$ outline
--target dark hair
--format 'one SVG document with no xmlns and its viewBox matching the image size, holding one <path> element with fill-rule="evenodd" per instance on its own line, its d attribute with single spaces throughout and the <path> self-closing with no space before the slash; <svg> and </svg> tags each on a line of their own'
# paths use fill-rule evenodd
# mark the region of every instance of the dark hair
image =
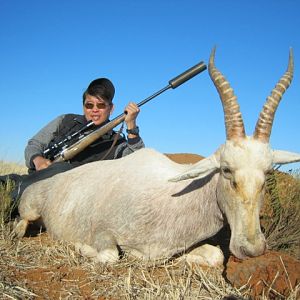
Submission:
<svg viewBox="0 0 300 300">
<path fill-rule="evenodd" d="M 83 94 L 83 104 L 85 101 L 85 99 L 88 94 L 97 98 L 101 98 L 107 102 L 111 104 L 115 93 L 115 89 L 114 86 L 110 80 L 106 78 L 98 78 L 100 79 L 96 79 L 91 82 L 86 90 Z"/>
</svg>

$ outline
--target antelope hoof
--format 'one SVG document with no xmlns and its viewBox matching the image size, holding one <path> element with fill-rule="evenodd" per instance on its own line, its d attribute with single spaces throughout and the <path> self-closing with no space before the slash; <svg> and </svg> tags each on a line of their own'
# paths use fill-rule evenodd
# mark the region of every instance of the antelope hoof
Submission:
<svg viewBox="0 0 300 300">
<path fill-rule="evenodd" d="M 201 265 L 201 266 L 216 267 L 223 265 L 224 260 L 224 256 L 222 251 L 217 247 L 208 244 L 204 244 L 204 245 L 197 248 L 193 250 L 189 253 L 185 255 L 185 258 L 188 263 L 195 263 Z"/>
<path fill-rule="evenodd" d="M 113 249 L 106 249 L 99 252 L 96 259 L 98 262 L 105 263 L 116 263 L 119 259 L 119 252 L 117 248 Z"/>
<path fill-rule="evenodd" d="M 27 220 L 21 219 L 23 220 L 20 220 L 14 229 L 13 232 L 16 237 L 20 239 L 21 238 L 25 235 L 27 228 L 29 223 L 28 220 Z"/>
</svg>

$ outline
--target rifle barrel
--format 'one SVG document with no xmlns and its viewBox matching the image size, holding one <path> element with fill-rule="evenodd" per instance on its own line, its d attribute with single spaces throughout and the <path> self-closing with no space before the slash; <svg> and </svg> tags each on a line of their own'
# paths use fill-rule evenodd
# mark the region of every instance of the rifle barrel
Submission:
<svg viewBox="0 0 300 300">
<path fill-rule="evenodd" d="M 203 61 L 190 68 L 184 72 L 170 80 L 168 85 L 143 100 L 136 105 L 140 107 L 161 94 L 170 88 L 174 89 L 203 71 L 207 68 Z M 123 113 L 122 113 L 112 120 L 113 121 L 119 118 L 125 114 Z"/>
</svg>

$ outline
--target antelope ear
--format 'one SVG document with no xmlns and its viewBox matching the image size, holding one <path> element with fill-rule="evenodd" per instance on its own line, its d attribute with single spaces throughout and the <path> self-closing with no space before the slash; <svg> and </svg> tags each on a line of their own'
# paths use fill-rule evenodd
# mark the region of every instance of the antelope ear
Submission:
<svg viewBox="0 0 300 300">
<path fill-rule="evenodd" d="M 273 159 L 273 163 L 276 164 L 285 164 L 289 163 L 298 162 L 300 161 L 300 154 L 298 153 L 291 152 L 279 150 L 274 150 L 272 151 Z"/>
<path fill-rule="evenodd" d="M 195 164 L 188 170 L 174 177 L 169 179 L 169 181 L 174 182 L 190 179 L 196 178 L 198 179 L 206 177 L 208 175 L 220 167 L 219 158 L 220 157 L 215 154 L 212 155 L 202 160 Z"/>
</svg>

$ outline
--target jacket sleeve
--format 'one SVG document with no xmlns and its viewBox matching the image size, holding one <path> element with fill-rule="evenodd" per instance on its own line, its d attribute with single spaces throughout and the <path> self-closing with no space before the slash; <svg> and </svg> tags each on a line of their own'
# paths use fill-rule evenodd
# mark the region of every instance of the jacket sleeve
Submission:
<svg viewBox="0 0 300 300">
<path fill-rule="evenodd" d="M 48 146 L 50 142 L 54 137 L 54 134 L 58 129 L 65 115 L 61 115 L 53 120 L 44 127 L 36 134 L 30 139 L 29 140 L 25 149 L 25 163 L 28 168 L 34 168 L 33 159 L 38 156 L 43 156 L 43 152 Z"/>
<path fill-rule="evenodd" d="M 137 136 L 139 137 L 129 139 L 118 146 L 115 152 L 114 158 L 120 158 L 130 154 L 136 151 L 145 147 L 144 143 L 141 137 Z"/>
</svg>

